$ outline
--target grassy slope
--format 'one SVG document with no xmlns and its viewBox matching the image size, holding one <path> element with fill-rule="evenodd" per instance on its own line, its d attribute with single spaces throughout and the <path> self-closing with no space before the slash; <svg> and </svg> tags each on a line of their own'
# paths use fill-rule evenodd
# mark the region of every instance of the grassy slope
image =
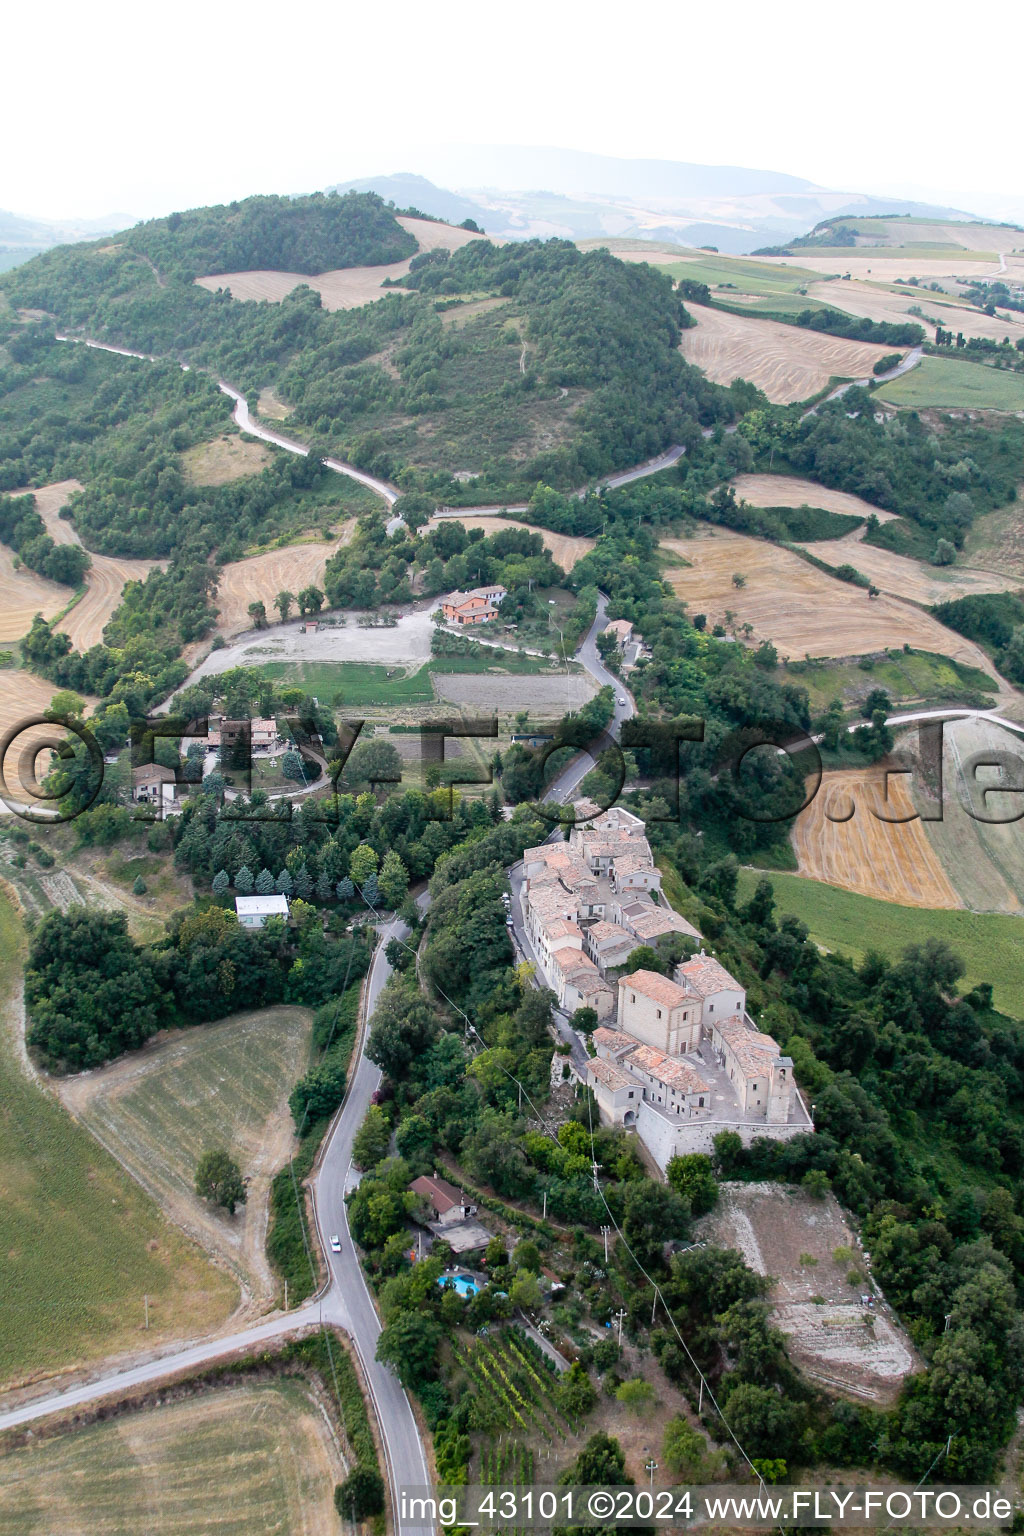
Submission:
<svg viewBox="0 0 1024 1536">
<path fill-rule="evenodd" d="M 993 983 L 995 1008 L 1011 1017 L 1024 1018 L 1024 923 L 1020 918 L 1006 915 L 973 913 L 965 910 L 936 911 L 908 908 L 851 893 L 796 875 L 771 872 L 779 913 L 792 913 L 807 924 L 812 938 L 823 947 L 859 961 L 870 948 L 895 957 L 908 945 L 936 938 L 947 941 L 966 963 L 964 985 L 969 987 L 985 980 Z M 747 900 L 760 876 L 756 870 L 740 870 L 739 899 Z"/>
<path fill-rule="evenodd" d="M 0 895 L 0 993 L 9 1005 L 6 1026 L 0 1036 L 0 1293 L 3 1297 L 4 1328 L 0 1331 L 0 1385 L 50 1372 L 124 1348 L 137 1348 L 208 1328 L 230 1313 L 237 1293 L 232 1281 L 205 1261 L 195 1246 L 169 1226 L 146 1195 L 60 1106 L 22 1073 L 11 1031 L 17 1025 L 10 1015 L 20 986 L 25 944 L 20 922 L 7 898 Z M 143 1294 L 150 1296 L 152 1329 L 147 1336 L 142 1333 Z"/>
<path fill-rule="evenodd" d="M 964 696 L 980 693 L 990 697 L 993 692 L 992 680 L 980 670 L 935 654 L 916 650 L 909 653 L 893 653 L 887 661 L 874 663 L 868 671 L 853 661 L 840 661 L 833 665 L 823 661 L 789 663 L 780 670 L 785 680 L 807 690 L 812 712 L 822 711 L 837 696 L 846 702 L 865 698 L 873 688 L 884 688 L 895 706 L 918 702 L 955 703 Z"/>
<path fill-rule="evenodd" d="M 217 1530 L 218 1536 L 251 1536 L 255 1532 L 305 1533 L 340 1528 L 333 1512 L 333 1482 L 325 1452 L 313 1449 L 324 1440 L 318 1411 L 299 1381 L 284 1380 L 222 1389 L 182 1403 L 166 1405 L 40 1441 L 8 1453 L 0 1486 L 0 1536 L 51 1536 L 56 1530 L 106 1536 L 169 1536 L 172 1532 Z"/>
<path fill-rule="evenodd" d="M 879 389 L 879 395 L 893 404 L 912 407 L 969 408 L 1014 411 L 1024 409 L 1024 375 L 998 369 L 981 364 L 927 356 L 915 369 Z"/>
</svg>

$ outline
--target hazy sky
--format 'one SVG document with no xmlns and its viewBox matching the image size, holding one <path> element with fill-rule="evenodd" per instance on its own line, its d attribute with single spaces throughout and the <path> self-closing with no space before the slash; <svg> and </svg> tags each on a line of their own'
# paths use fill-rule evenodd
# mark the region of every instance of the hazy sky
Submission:
<svg viewBox="0 0 1024 1536">
<path fill-rule="evenodd" d="M 234 4 L 189 0 L 162 6 L 107 0 L 91 5 L 9 6 L 1 34 L 7 67 L 0 102 L 0 207 L 39 217 L 154 214 L 262 191 L 301 191 L 362 175 L 416 169 L 419 146 L 452 141 L 539 145 L 784 170 L 844 190 L 931 195 L 989 211 L 1024 201 L 1016 49 L 999 41 L 1014 37 L 1021 14 L 1016 0 L 987 0 L 973 28 L 959 2 L 932 0 L 928 6 L 790 0 L 781 6 L 746 0 L 720 6 L 661 0 L 615 7 L 571 0 L 522 0 L 501 7 L 457 0 L 355 6 L 348 0 Z"/>
</svg>

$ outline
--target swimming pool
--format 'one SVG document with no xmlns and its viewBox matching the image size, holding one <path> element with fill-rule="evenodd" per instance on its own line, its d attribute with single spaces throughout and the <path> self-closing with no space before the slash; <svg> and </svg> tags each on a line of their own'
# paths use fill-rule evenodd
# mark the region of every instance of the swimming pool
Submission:
<svg viewBox="0 0 1024 1536">
<path fill-rule="evenodd" d="M 442 1286 L 450 1286 L 456 1289 L 459 1295 L 465 1298 L 473 1296 L 479 1293 L 480 1288 L 470 1276 L 460 1274 L 452 1276 L 440 1276 L 437 1283 Z"/>
</svg>

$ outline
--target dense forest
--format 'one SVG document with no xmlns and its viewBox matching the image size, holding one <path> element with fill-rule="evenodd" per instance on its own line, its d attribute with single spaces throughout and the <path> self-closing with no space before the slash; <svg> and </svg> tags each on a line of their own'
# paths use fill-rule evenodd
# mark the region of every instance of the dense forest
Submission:
<svg viewBox="0 0 1024 1536">
<path fill-rule="evenodd" d="M 199 276 L 258 269 L 315 275 L 331 269 L 396 262 L 415 254 L 416 239 L 404 231 L 376 193 L 342 195 L 319 193 L 300 197 L 256 196 L 227 205 L 201 208 L 142 223 L 119 238 L 121 244 L 155 266 L 161 277 L 187 283 Z"/>
</svg>

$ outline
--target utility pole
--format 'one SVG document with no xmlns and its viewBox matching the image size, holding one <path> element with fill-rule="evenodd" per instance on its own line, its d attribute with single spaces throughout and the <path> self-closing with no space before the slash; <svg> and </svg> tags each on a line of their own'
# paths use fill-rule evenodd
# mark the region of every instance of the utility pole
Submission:
<svg viewBox="0 0 1024 1536">
<path fill-rule="evenodd" d="M 542 1217 L 545 1221 L 546 1219 L 547 1191 L 545 1190 L 543 1193 L 543 1206 Z"/>
<path fill-rule="evenodd" d="M 649 1472 L 650 1478 L 650 1487 L 653 1492 L 653 1479 L 654 1473 L 658 1468 L 658 1464 L 653 1456 L 648 1458 L 645 1464 L 645 1468 Z"/>
<path fill-rule="evenodd" d="M 608 1262 L 608 1236 L 610 1229 L 608 1225 L 603 1225 L 601 1229 L 604 1241 L 604 1258 L 606 1269 Z"/>
<path fill-rule="evenodd" d="M 627 1314 L 626 1309 L 621 1308 L 617 1314 L 618 1320 L 618 1343 L 621 1349 L 622 1337 L 622 1323 L 624 1318 Z"/>
<path fill-rule="evenodd" d="M 702 1411 L 702 1407 L 704 1384 L 704 1379 L 702 1374 L 699 1379 L 699 1388 L 698 1419 L 701 1415 Z"/>
<path fill-rule="evenodd" d="M 145 1322 L 144 1326 L 148 1332 L 149 1326 L 148 1295 L 144 1295 Z"/>
<path fill-rule="evenodd" d="M 287 1311 L 289 1307 L 288 1300 L 288 1281 L 285 1277 L 284 1284 L 284 1310 Z"/>
</svg>

